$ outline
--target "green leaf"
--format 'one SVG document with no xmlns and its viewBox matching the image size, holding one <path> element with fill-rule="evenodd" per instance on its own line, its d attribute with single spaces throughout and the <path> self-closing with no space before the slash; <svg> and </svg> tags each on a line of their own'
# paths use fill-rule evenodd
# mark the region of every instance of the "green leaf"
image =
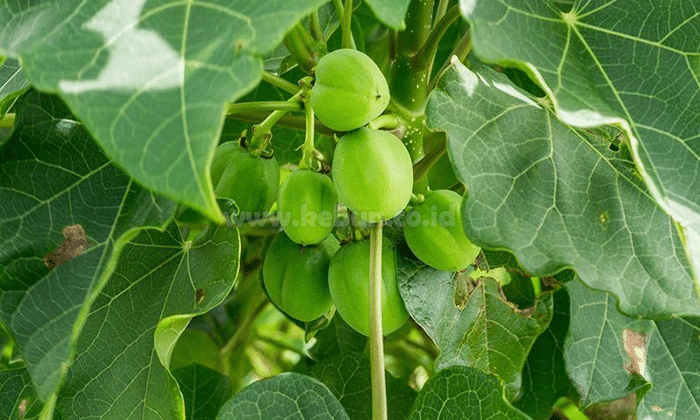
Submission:
<svg viewBox="0 0 700 420">
<path fill-rule="evenodd" d="M 522 373 L 523 381 L 523 393 L 513 405 L 536 420 L 545 420 L 550 418 L 555 403 L 560 397 L 575 394 L 570 380 L 567 374 L 564 357 L 564 347 L 565 337 L 569 329 L 570 309 L 569 295 L 563 288 L 554 293 L 554 307 L 552 320 L 548 327 L 536 340 L 529 354 Z"/>
<path fill-rule="evenodd" d="M 226 403 L 217 416 L 217 420 L 284 420 L 288 419 L 303 420 L 350 420 L 340 403 L 323 384 L 314 379 L 295 373 L 284 373 L 269 379 L 262 380 L 254 383 L 243 390 Z"/>
<path fill-rule="evenodd" d="M 73 347 L 90 306 L 106 280 L 111 260 L 129 238 L 134 236 L 142 226 L 162 226 L 174 214 L 175 204 L 143 189 L 107 159 L 86 131 L 59 99 L 31 91 L 18 102 L 16 128 L 12 136 L 0 149 L 0 278 L 0 317 L 16 340 L 40 398 L 45 401 L 57 388 L 73 356 Z M 65 243 L 63 229 L 79 224 L 87 237 L 87 252 L 82 256 L 52 269 L 44 259 Z"/>
<path fill-rule="evenodd" d="M 340 355 L 346 355 L 358 352 L 365 348 L 367 342 L 367 338 L 353 329 L 339 316 L 334 316 L 332 320 L 328 326 L 322 329 L 315 335 L 316 343 L 309 351 L 312 358 L 317 361 L 322 361 Z"/>
<path fill-rule="evenodd" d="M 700 144 L 697 140 L 697 128 L 700 123 L 700 56 L 696 38 L 700 18 L 697 0 L 679 0 L 670 7 L 658 7 L 635 0 L 576 0 L 569 12 L 563 13 L 552 1 L 530 0 L 510 0 L 495 2 L 460 0 L 462 12 L 471 23 L 474 52 L 484 61 L 519 66 L 538 81 L 554 103 L 557 116 L 573 126 L 586 127 L 608 123 L 619 123 L 627 131 L 635 158 L 651 194 L 665 210 L 686 227 L 688 251 L 693 255 L 696 273 L 700 273 L 700 201 L 700 180 L 697 176 L 697 169 L 700 164 Z"/>
<path fill-rule="evenodd" d="M 29 85 L 23 73 L 19 62 L 15 59 L 5 59 L 0 68 L 0 119 L 9 110 L 16 101 L 18 97 L 28 89 Z"/>
<path fill-rule="evenodd" d="M 193 241 L 183 241 L 176 225 L 172 224 L 165 232 L 146 230 L 125 246 L 120 258 L 101 294 L 95 301 L 76 346 L 77 357 L 66 376 L 65 384 L 59 395 L 58 407 L 67 418 L 152 418 L 181 419 L 185 406 L 174 379 L 163 365 L 154 347 L 154 336 L 158 324 L 174 318 L 181 319 L 205 312 L 221 303 L 230 291 L 238 271 L 240 247 L 237 229 L 224 226 L 208 228 Z"/>
<path fill-rule="evenodd" d="M 427 381 L 415 400 L 408 420 L 444 420 L 467 419 L 510 420 L 529 420 L 529 417 L 513 407 L 504 400 L 502 388 L 497 378 L 473 368 L 462 366 L 454 366 L 443 370 Z"/>
<path fill-rule="evenodd" d="M 393 29 L 402 30 L 406 28 L 404 18 L 411 0 L 365 0 L 376 15 L 378 19 Z"/>
<path fill-rule="evenodd" d="M 635 371 L 630 364 L 630 339 L 639 335 L 646 337 L 653 321 L 639 321 L 617 312 L 614 298 L 608 293 L 590 290 L 578 281 L 573 281 L 564 286 L 570 297 L 570 312 L 571 322 L 564 348 L 567 371 L 581 398 L 581 405 L 585 407 L 598 402 L 615 400 L 637 390 L 646 385 L 641 378 L 631 376 L 630 371 Z"/>
<path fill-rule="evenodd" d="M 666 317 L 676 314 L 700 314 L 698 284 L 692 276 L 681 238 L 672 219 L 654 201 L 635 174 L 633 165 L 609 148 L 610 142 L 595 135 L 585 135 L 560 122 L 528 95 L 515 87 L 506 77 L 485 67 L 474 73 L 457 62 L 448 69 L 430 98 L 427 112 L 429 126 L 448 132 L 448 149 L 458 176 L 469 188 L 469 194 L 463 204 L 463 218 L 467 235 L 483 248 L 508 249 L 516 256 L 523 267 L 533 275 L 551 275 L 565 268 L 573 268 L 588 286 L 613 292 L 618 296 L 621 309 L 628 314 L 651 317 Z"/>
<path fill-rule="evenodd" d="M 472 285 L 468 284 L 463 275 L 438 271 L 418 264 L 405 258 L 399 258 L 399 287 L 407 309 L 412 317 L 425 331 L 441 350 L 435 363 L 438 370 L 454 365 L 472 366 L 495 375 L 505 383 L 507 395 L 511 399 L 516 396 L 521 384 L 521 373 L 526 359 L 535 340 L 546 328 L 552 316 L 552 301 L 550 293 L 526 311 L 519 310 L 512 304 L 505 301 L 499 290 L 497 280 L 484 278 Z M 472 288 L 459 295 L 455 289 Z"/>
<path fill-rule="evenodd" d="M 225 376 L 213 370 L 198 364 L 193 364 L 173 371 L 173 375 L 177 380 L 184 398 L 186 418 L 188 420 L 210 420 L 215 418 L 220 409 L 226 401 L 230 398 L 232 393 L 230 387 L 229 379 Z"/>
<path fill-rule="evenodd" d="M 621 314 L 615 308 L 614 301 L 609 294 L 587 289 L 578 282 L 570 282 L 566 287 L 571 297 L 571 325 L 565 347 L 567 369 L 577 389 L 581 392 L 583 405 L 614 399 L 633 391 L 643 398 L 638 406 L 638 418 L 643 419 L 700 419 L 700 318 L 690 317 L 658 321 L 637 320 Z M 640 376 L 653 384 L 649 391 Z M 639 374 L 630 377 L 627 368 Z"/>
<path fill-rule="evenodd" d="M 340 402 L 352 420 L 372 420 L 372 395 L 370 361 L 364 352 L 360 353 L 355 352 L 337 356 L 323 361 L 314 365 L 308 375 L 325 384 Z M 388 419 L 405 419 L 417 393 L 406 383 L 387 374 L 386 383 L 386 390 L 388 410 Z"/>
<path fill-rule="evenodd" d="M 179 337 L 172 353 L 170 360 L 170 369 L 173 370 L 186 367 L 191 364 L 197 364 L 211 369 L 215 369 L 219 361 L 219 347 L 212 339 L 210 335 L 203 331 L 193 330 L 187 329 Z"/>
<path fill-rule="evenodd" d="M 227 103 L 237 99 L 256 85 L 262 75 L 262 54 L 271 50 L 281 42 L 284 34 L 297 20 L 325 2 L 321 0 L 207 0 L 196 2 L 129 0 L 60 1 L 41 0 L 30 2 L 3 2 L 0 8 L 0 52 L 21 57 L 28 80 L 39 89 L 60 93 L 93 134 L 110 157 L 118 162 L 129 174 L 147 187 L 194 207 L 213 219 L 224 222 L 215 200 L 208 169 L 224 120 Z"/>
<path fill-rule="evenodd" d="M 647 358 L 647 374 L 653 382 L 653 387 L 638 406 L 638 418 L 656 420 L 673 418 L 678 419 L 693 419 L 700 418 L 700 318 L 678 318 L 672 320 L 656 322 L 656 327 L 649 339 L 649 346 Z"/>
<path fill-rule="evenodd" d="M 36 419 L 42 408 L 32 385 L 30 376 L 25 367 L 14 367 L 7 370 L 0 370 L 0 417 L 4 419 L 15 420 L 23 420 Z"/>
</svg>

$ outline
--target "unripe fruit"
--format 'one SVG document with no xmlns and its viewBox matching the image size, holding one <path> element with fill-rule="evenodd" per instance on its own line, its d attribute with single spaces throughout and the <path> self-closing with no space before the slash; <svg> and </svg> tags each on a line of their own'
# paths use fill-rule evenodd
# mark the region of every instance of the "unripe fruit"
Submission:
<svg viewBox="0 0 700 420">
<path fill-rule="evenodd" d="M 278 196 L 278 216 L 284 230 L 291 240 L 299 244 L 306 245 L 318 243 L 329 235 L 334 226 L 337 212 L 337 193 L 331 180 L 326 176 L 310 170 L 297 170 L 289 175 L 281 187 Z"/>
<path fill-rule="evenodd" d="M 284 232 L 280 232 L 273 240 L 266 254 L 263 266 L 263 281 L 269 297 L 276 306 L 293 318 L 307 322 L 315 320 L 327 312 L 332 306 L 328 285 L 328 273 L 331 256 L 335 254 L 339 246 L 337 240 L 331 235 L 318 245 L 304 247 L 292 242 Z"/>
<path fill-rule="evenodd" d="M 436 269 L 446 271 L 458 271 L 465 268 L 474 261 L 480 252 L 480 248 L 470 242 L 464 232 L 461 214 L 461 196 L 452 190 L 436 190 L 427 193 L 423 202 L 415 206 L 413 210 L 406 215 L 404 230 L 405 238 L 409 247 L 416 256 L 426 264 Z"/>
<path fill-rule="evenodd" d="M 329 286 L 332 299 L 337 311 L 350 326 L 361 334 L 369 335 L 369 257 L 370 245 L 369 240 L 365 240 L 341 247 L 331 260 L 329 272 Z M 388 239 L 383 238 L 382 257 L 382 319 L 383 333 L 387 335 L 402 326 L 409 317 L 399 292 L 397 281 L 396 254 Z"/>
<path fill-rule="evenodd" d="M 275 158 L 264 158 L 253 155 L 234 142 L 227 142 L 219 145 L 216 150 L 210 172 L 216 195 L 220 197 L 229 198 L 235 201 L 240 211 L 241 220 L 249 220 L 265 216 L 276 199 L 279 188 L 279 165 Z"/>
<path fill-rule="evenodd" d="M 319 60 L 315 72 L 315 82 L 311 92 L 310 103 L 317 117 L 328 127 L 337 131 L 349 131 L 363 126 L 383 113 L 389 102 L 390 96 L 388 84 L 380 69 L 366 54 L 353 49 L 339 49 L 324 56 Z"/>
<path fill-rule="evenodd" d="M 363 220 L 372 223 L 392 218 L 401 212 L 409 202 L 412 193 L 413 177 L 411 158 L 406 148 L 398 138 L 389 132 L 360 128 L 341 137 L 335 150 L 332 165 L 332 175 L 339 199 L 343 203 Z"/>
</svg>

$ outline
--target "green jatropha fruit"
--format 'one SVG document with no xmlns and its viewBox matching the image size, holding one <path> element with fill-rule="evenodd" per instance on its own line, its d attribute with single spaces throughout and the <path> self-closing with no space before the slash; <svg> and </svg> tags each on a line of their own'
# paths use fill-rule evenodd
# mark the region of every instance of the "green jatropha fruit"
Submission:
<svg viewBox="0 0 700 420">
<path fill-rule="evenodd" d="M 293 318 L 306 322 L 313 321 L 329 311 L 332 306 L 328 283 L 328 271 L 331 258 L 339 248 L 338 242 L 333 235 L 329 235 L 326 239 L 317 245 L 309 246 L 302 246 L 292 241 L 283 231 L 276 235 L 267 251 L 263 265 L 263 281 L 269 297 L 276 306 Z"/>
<path fill-rule="evenodd" d="M 471 243 L 465 235 L 461 213 L 461 205 L 462 197 L 456 192 L 449 190 L 437 190 L 426 193 L 424 202 L 417 205 L 405 216 L 404 233 L 407 244 L 413 253 L 424 263 L 436 269 L 446 271 L 461 271 L 474 262 L 480 251 L 479 247 Z"/>
<path fill-rule="evenodd" d="M 332 163 L 332 177 L 340 201 L 363 220 L 371 223 L 387 220 L 399 214 L 407 205 L 412 195 L 413 175 L 411 158 L 406 148 L 398 138 L 390 132 L 361 128 L 346 134 L 340 138 L 336 147 Z"/>
<path fill-rule="evenodd" d="M 290 174 L 281 187 L 278 196 L 278 219 L 290 239 L 299 244 L 306 245 L 318 243 L 328 236 L 334 226 L 337 213 L 337 193 L 331 180 L 325 175 L 309 170 L 297 170 Z"/>
<path fill-rule="evenodd" d="M 279 187 L 280 166 L 275 159 L 254 156 L 235 142 L 227 142 L 219 145 L 216 149 L 210 172 L 212 181 L 217 197 L 231 198 L 240 210 L 238 220 L 245 221 L 265 217 L 270 208 L 276 200 Z"/>
<path fill-rule="evenodd" d="M 338 313 L 352 328 L 364 335 L 369 336 L 369 272 L 370 240 L 364 240 L 340 248 L 331 260 L 329 271 L 329 285 L 331 297 Z M 397 277 L 397 264 L 395 251 L 389 239 L 383 237 L 382 256 L 382 319 L 383 333 L 387 335 L 401 327 L 409 317 L 398 288 Z"/>
<path fill-rule="evenodd" d="M 311 91 L 310 102 L 313 110 L 320 121 L 330 128 L 337 131 L 349 131 L 363 126 L 383 113 L 389 103 L 390 97 L 388 84 L 381 71 L 371 58 L 359 51 L 352 49 L 338 49 L 324 56 L 319 60 L 315 72 L 315 82 Z"/>
</svg>

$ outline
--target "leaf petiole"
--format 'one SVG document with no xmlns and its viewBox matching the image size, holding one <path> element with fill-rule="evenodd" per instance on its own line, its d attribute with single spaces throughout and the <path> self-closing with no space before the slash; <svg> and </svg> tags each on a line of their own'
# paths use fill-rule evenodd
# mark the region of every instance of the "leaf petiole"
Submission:
<svg viewBox="0 0 700 420">
<path fill-rule="evenodd" d="M 387 420 L 387 406 L 383 336 L 382 313 L 382 235 L 383 221 L 372 225 L 370 231 L 370 267 L 369 285 L 370 333 L 369 338 L 372 398 L 372 420 Z"/>
</svg>

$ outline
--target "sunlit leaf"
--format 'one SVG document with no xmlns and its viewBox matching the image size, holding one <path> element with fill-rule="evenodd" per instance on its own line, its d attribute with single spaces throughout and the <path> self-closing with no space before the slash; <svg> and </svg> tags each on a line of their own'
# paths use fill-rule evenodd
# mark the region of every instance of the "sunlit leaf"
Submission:
<svg viewBox="0 0 700 420">
<path fill-rule="evenodd" d="M 474 73 L 457 62 L 448 69 L 430 98 L 427 112 L 429 126 L 447 131 L 449 152 L 458 176 L 470 191 L 463 205 L 463 218 L 467 235 L 484 248 L 509 249 L 527 271 L 534 275 L 550 275 L 571 267 L 588 286 L 616 293 L 624 313 L 651 317 L 667 317 L 673 314 L 700 314 L 700 298 L 680 236 L 673 221 L 653 199 L 622 152 L 609 149 L 610 141 L 598 135 L 584 134 L 560 122 L 539 103 L 517 88 L 506 77 L 484 67 Z"/>
</svg>

